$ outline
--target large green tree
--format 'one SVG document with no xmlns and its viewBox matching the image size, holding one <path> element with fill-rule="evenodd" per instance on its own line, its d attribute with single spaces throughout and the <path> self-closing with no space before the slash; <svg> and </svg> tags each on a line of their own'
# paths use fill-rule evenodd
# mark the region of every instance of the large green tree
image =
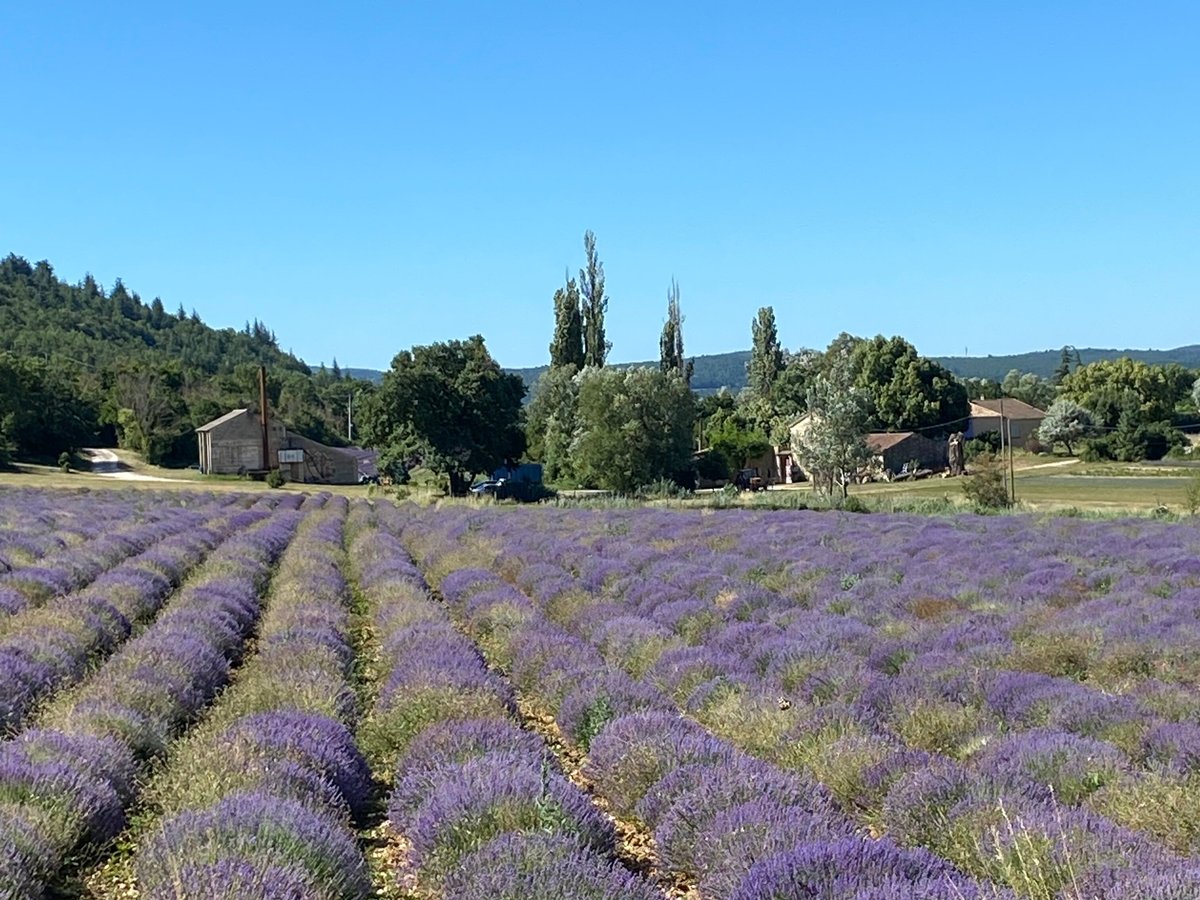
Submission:
<svg viewBox="0 0 1200 900">
<path fill-rule="evenodd" d="M 807 404 L 811 419 L 802 439 L 792 447 L 793 453 L 810 473 L 816 489 L 827 494 L 839 492 L 845 499 L 848 485 L 857 469 L 866 464 L 872 455 L 865 438 L 869 428 L 869 401 L 864 389 L 856 384 L 853 360 L 844 347 L 832 351 L 835 355 L 813 380 L 808 393 Z"/>
<path fill-rule="evenodd" d="M 1064 397 L 1054 401 L 1046 411 L 1046 415 L 1038 427 L 1038 440 L 1050 448 L 1059 443 L 1065 444 L 1068 454 L 1074 455 L 1073 446 L 1094 432 L 1094 423 L 1088 410 L 1071 399 Z"/>
<path fill-rule="evenodd" d="M 586 263 L 579 275 L 579 287 L 582 303 L 582 314 L 584 366 L 604 367 L 612 343 L 607 341 L 604 322 L 608 304 L 608 297 L 605 292 L 605 277 L 603 265 L 599 259 L 596 248 L 596 236 L 588 229 L 584 237 Z"/>
<path fill-rule="evenodd" d="M 529 457 L 543 464 L 543 478 L 551 484 L 566 484 L 574 481 L 573 445 L 579 430 L 578 408 L 580 380 L 574 364 L 549 368 L 541 375 L 532 392 L 532 397 L 526 412 L 526 431 Z"/>
<path fill-rule="evenodd" d="M 520 424 L 524 384 L 518 376 L 504 373 L 488 352 L 481 335 L 464 340 L 413 347 L 396 355 L 379 388 L 365 403 L 360 424 L 367 443 L 394 459 L 403 458 L 408 466 L 422 465 L 447 477 L 452 494 L 465 493 L 474 475 L 521 456 L 526 442 Z"/>
<path fill-rule="evenodd" d="M 771 444 L 767 434 L 748 421 L 735 410 L 719 410 L 706 420 L 704 428 L 704 437 L 712 455 L 720 459 L 724 472 L 723 477 L 731 477 L 751 460 L 759 457 L 771 450 Z"/>
<path fill-rule="evenodd" d="M 578 407 L 580 432 L 575 443 L 574 469 L 581 483 L 628 493 L 662 478 L 679 478 L 691 468 L 692 429 L 694 420 L 694 396 L 681 375 L 645 367 L 630 369 L 585 369 L 580 378 Z"/>
<path fill-rule="evenodd" d="M 864 396 L 867 406 L 869 430 L 892 431 L 944 428 L 951 431 L 969 413 L 969 401 L 965 387 L 949 371 L 933 360 L 920 356 L 913 345 L 901 337 L 885 338 L 881 335 L 868 340 L 852 339 L 848 342 L 841 339 L 834 342 L 835 348 L 850 347 L 849 365 L 854 383 Z"/>
<path fill-rule="evenodd" d="M 1123 415 L 1140 423 L 1146 423 L 1171 420 L 1178 403 L 1186 397 L 1191 384 L 1191 374 L 1179 364 L 1155 365 L 1123 357 L 1116 360 L 1101 360 L 1077 368 L 1063 379 L 1061 386 L 1063 396 L 1073 399 L 1091 412 L 1100 426 L 1115 428 Z M 1136 398 L 1136 410 L 1131 405 L 1130 394 Z"/>
<path fill-rule="evenodd" d="M 150 463 L 161 464 L 171 457 L 177 442 L 190 437 L 192 427 L 188 420 L 182 393 L 184 378 L 181 368 L 176 364 L 166 363 L 134 362 L 120 366 L 115 375 L 112 398 L 116 411 L 115 421 L 122 446 L 143 454 Z"/>
<path fill-rule="evenodd" d="M 1044 411 L 1057 399 L 1057 389 L 1054 383 L 1035 374 L 1014 369 L 1008 372 L 1001 384 L 1002 396 L 1015 398 Z"/>
</svg>

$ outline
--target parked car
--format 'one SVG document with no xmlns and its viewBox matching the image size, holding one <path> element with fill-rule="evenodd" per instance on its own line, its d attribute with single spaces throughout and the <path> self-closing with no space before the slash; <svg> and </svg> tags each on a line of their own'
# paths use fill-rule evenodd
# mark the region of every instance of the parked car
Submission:
<svg viewBox="0 0 1200 900">
<path fill-rule="evenodd" d="M 505 482 L 504 478 L 497 480 L 488 480 L 474 485 L 469 489 L 471 494 L 476 497 L 491 496 L 497 496 L 501 491 Z"/>
<path fill-rule="evenodd" d="M 758 473 L 757 469 L 749 468 L 740 470 L 735 478 L 734 482 L 738 490 L 757 492 L 767 490 L 767 483 Z"/>
</svg>

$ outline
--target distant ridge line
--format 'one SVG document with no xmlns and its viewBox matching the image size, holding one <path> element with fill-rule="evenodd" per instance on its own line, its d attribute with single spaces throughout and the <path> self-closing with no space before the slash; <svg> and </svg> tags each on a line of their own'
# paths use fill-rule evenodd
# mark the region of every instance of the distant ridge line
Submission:
<svg viewBox="0 0 1200 900">
<path fill-rule="evenodd" d="M 988 378 L 1000 381 L 1013 369 L 1047 378 L 1051 377 L 1061 361 L 1061 348 L 1006 355 L 932 357 L 960 378 Z M 746 386 L 746 365 L 750 356 L 749 350 L 694 356 L 693 388 L 700 394 L 715 393 L 724 388 L 737 392 Z M 1200 343 L 1166 350 L 1081 348 L 1077 351 L 1083 364 L 1125 356 L 1152 364 L 1178 363 L 1189 369 L 1200 369 Z M 521 368 L 510 368 L 505 371 L 520 375 L 530 388 L 548 366 Z M 353 377 L 379 381 L 383 372 L 369 369 L 342 369 Z M 617 367 L 658 366 L 656 361 L 612 364 Z"/>
</svg>

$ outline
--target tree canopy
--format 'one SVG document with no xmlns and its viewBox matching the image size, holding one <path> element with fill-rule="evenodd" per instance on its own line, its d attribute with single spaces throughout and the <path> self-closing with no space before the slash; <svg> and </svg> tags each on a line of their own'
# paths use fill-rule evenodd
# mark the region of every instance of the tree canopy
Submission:
<svg viewBox="0 0 1200 900">
<path fill-rule="evenodd" d="M 844 499 L 853 473 L 871 458 L 871 452 L 864 439 L 869 429 L 869 402 L 865 391 L 856 384 L 853 359 L 846 345 L 830 350 L 835 356 L 827 360 L 826 368 L 814 378 L 809 390 L 807 403 L 810 418 L 807 429 L 793 451 L 812 476 L 815 488 L 829 494 L 839 489 Z"/>
<path fill-rule="evenodd" d="M 365 402 L 361 424 L 367 443 L 394 458 L 404 458 L 410 468 L 419 464 L 447 477 L 453 494 L 465 493 L 475 473 L 486 472 L 508 460 L 517 460 L 524 451 L 525 438 L 520 426 L 524 384 L 518 376 L 504 373 L 488 352 L 481 335 L 466 339 L 415 347 L 397 354 L 379 389 Z"/>
<path fill-rule="evenodd" d="M 575 444 L 575 471 L 582 484 L 629 493 L 659 479 L 681 477 L 691 469 L 691 441 L 694 416 L 694 398 L 684 379 L 677 374 L 650 368 L 607 369 L 585 369 L 581 376 L 578 402 L 579 434 Z"/>
<path fill-rule="evenodd" d="M 1038 428 L 1038 439 L 1049 448 L 1059 443 L 1064 444 L 1069 455 L 1074 453 L 1074 446 L 1093 432 L 1094 426 L 1091 414 L 1083 406 L 1068 398 L 1062 397 L 1050 404 L 1045 416 Z"/>
<path fill-rule="evenodd" d="M 1187 397 L 1193 376 L 1180 364 L 1155 365 L 1125 357 L 1115 360 L 1102 360 L 1079 367 L 1063 378 L 1061 386 L 1063 396 L 1073 399 L 1092 413 L 1098 425 L 1112 428 L 1117 426 L 1122 415 L 1132 416 L 1142 423 L 1170 420 L 1178 403 Z M 1136 398 L 1136 410 L 1130 407 L 1130 396 Z"/>
<path fill-rule="evenodd" d="M 893 431 L 943 428 L 951 431 L 967 416 L 970 408 L 966 389 L 950 372 L 934 361 L 918 354 L 914 346 L 902 337 L 885 338 L 881 335 L 867 340 L 851 338 L 849 365 L 854 384 L 863 395 L 866 402 L 868 431 Z"/>
<path fill-rule="evenodd" d="M 526 414 L 526 429 L 529 458 L 543 464 L 543 478 L 551 484 L 569 483 L 574 480 L 573 445 L 579 430 L 578 410 L 580 378 L 574 365 L 565 365 L 547 369 L 536 384 Z"/>
</svg>

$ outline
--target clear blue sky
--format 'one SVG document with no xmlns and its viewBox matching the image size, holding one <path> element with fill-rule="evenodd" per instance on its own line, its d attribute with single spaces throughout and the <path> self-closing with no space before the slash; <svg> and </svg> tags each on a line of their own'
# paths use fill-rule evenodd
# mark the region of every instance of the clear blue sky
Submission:
<svg viewBox="0 0 1200 900">
<path fill-rule="evenodd" d="M 903 334 L 925 354 L 998 354 L 1061 346 L 1171 347 L 1200 341 L 1200 3 L 1186 2 L 879 2 L 869 3 L 232 3 L 8 3 L 0 13 L 0 96 L 4 98 L 0 251 L 48 261 L 72 283 L 90 272 L 108 288 L 118 276 L 144 298 L 197 310 L 212 325 L 237 327 L 257 316 L 307 362 L 385 368 L 399 348 L 479 333 L 505 366 L 546 362 L 554 289 L 583 262 L 582 233 L 592 228 L 607 272 L 612 361 L 655 359 L 671 276 L 681 283 L 686 351 L 697 354 L 747 348 L 755 309 L 773 304 L 786 347 L 824 346 L 837 332 Z"/>
</svg>

